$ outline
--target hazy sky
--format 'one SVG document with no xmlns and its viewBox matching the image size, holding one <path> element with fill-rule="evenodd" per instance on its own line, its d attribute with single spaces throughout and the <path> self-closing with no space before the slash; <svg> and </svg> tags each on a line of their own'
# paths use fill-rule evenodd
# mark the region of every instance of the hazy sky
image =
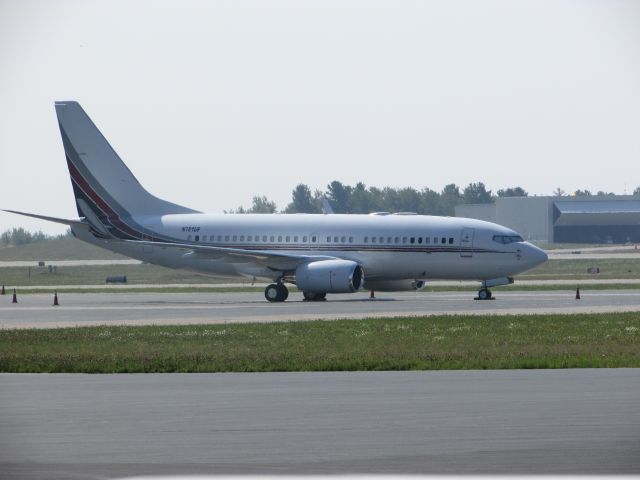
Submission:
<svg viewBox="0 0 640 480">
<path fill-rule="evenodd" d="M 491 190 L 518 185 L 533 194 L 550 194 L 556 188 L 632 192 L 640 182 L 640 1 L 395 1 L 239 1 L 0 1 L 0 207 L 65 217 L 77 216 L 53 106 L 55 100 L 78 100 L 143 185 L 155 195 L 208 213 L 250 205 L 253 194 L 266 195 L 284 209 L 297 183 L 323 189 L 334 178 L 348 184 L 441 189 L 450 182 L 461 186 L 481 180 Z M 56 234 L 66 228 L 0 212 L 0 232 L 15 225 Z"/>
</svg>

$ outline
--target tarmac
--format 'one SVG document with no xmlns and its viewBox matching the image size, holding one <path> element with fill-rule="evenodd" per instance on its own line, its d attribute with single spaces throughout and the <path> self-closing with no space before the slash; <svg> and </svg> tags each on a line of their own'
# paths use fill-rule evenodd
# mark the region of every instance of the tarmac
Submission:
<svg viewBox="0 0 640 480">
<path fill-rule="evenodd" d="M 640 396 L 640 369 L 585 369 L 575 370 L 286 373 L 236 374 L 81 375 L 73 374 L 40 375 L 0 374 L 0 478 L 25 479 L 113 478 L 136 475 L 303 474 L 575 474 L 640 474 L 640 416 L 637 409 Z"/>
<path fill-rule="evenodd" d="M 53 306 L 53 294 L 38 294 L 18 295 L 18 304 L 13 304 L 11 294 L 0 297 L 0 328 L 44 328 L 101 325 L 193 324 L 198 323 L 210 324 L 315 320 L 354 319 L 362 318 L 455 314 L 486 315 L 571 313 L 591 313 L 640 311 L 640 290 L 591 290 L 582 287 L 580 300 L 575 299 L 575 289 L 546 291 L 502 291 L 495 294 L 496 300 L 476 301 L 472 292 L 412 292 L 380 293 L 372 300 L 367 292 L 342 295 L 329 295 L 325 302 L 303 302 L 301 293 L 292 293 L 287 301 L 282 303 L 268 303 L 260 292 L 232 293 L 191 292 L 187 293 L 124 293 L 115 291 L 107 293 L 58 294 L 59 306 Z"/>
</svg>

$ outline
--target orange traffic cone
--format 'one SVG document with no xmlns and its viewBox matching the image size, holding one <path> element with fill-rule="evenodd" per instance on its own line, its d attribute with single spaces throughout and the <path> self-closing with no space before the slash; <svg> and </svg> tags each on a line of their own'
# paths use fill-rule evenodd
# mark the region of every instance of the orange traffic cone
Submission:
<svg viewBox="0 0 640 480">
<path fill-rule="evenodd" d="M 59 306 L 58 298 L 57 293 L 57 291 L 54 291 L 54 301 L 53 306 Z"/>
<path fill-rule="evenodd" d="M 580 300 L 581 299 L 580 294 L 580 290 L 578 286 L 576 290 L 576 294 L 575 298 L 576 300 Z"/>
<path fill-rule="evenodd" d="M 16 290 L 14 287 L 13 296 L 12 303 L 18 303 L 17 299 Z"/>
</svg>

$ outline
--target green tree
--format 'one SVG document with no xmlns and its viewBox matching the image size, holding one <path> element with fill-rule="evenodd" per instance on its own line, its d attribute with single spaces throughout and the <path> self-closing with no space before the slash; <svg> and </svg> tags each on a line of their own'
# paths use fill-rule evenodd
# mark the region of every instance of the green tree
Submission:
<svg viewBox="0 0 640 480">
<path fill-rule="evenodd" d="M 370 196 L 371 196 L 364 183 L 358 182 L 355 187 L 351 187 L 348 209 L 349 213 L 362 214 L 366 214 L 370 213 Z"/>
<path fill-rule="evenodd" d="M 463 191 L 463 202 L 466 204 L 475 204 L 492 203 L 493 199 L 491 195 L 491 191 L 487 191 L 485 185 L 481 182 L 476 183 L 470 183 Z"/>
<path fill-rule="evenodd" d="M 424 188 L 420 195 L 421 203 L 419 208 L 418 213 L 430 215 L 437 215 L 441 214 L 441 203 L 440 194 L 437 192 L 428 188 Z"/>
<path fill-rule="evenodd" d="M 286 207 L 285 212 L 288 213 L 320 213 L 321 211 L 318 205 L 318 198 L 313 198 L 310 190 L 308 186 L 304 184 L 298 184 L 292 192 L 292 202 Z"/>
<path fill-rule="evenodd" d="M 499 189 L 497 192 L 497 196 L 502 198 L 505 197 L 528 197 L 528 192 L 518 186 L 516 187 L 512 187 L 505 189 Z"/>
<path fill-rule="evenodd" d="M 462 199 L 460 192 L 459 187 L 454 184 L 446 185 L 440 195 L 440 215 L 454 216 L 455 211 L 455 206 L 461 203 Z"/>
<path fill-rule="evenodd" d="M 252 202 L 252 207 L 246 213 L 276 213 L 277 209 L 275 202 L 268 200 L 266 196 L 254 196 Z"/>
<path fill-rule="evenodd" d="M 588 190 L 579 190 L 581 189 L 574 191 L 574 196 L 592 196 L 592 193 Z"/>
<path fill-rule="evenodd" d="M 351 189 L 351 187 L 345 187 L 340 181 L 332 181 L 327 187 L 327 197 L 335 213 L 348 213 L 349 209 L 349 204 Z"/>
</svg>

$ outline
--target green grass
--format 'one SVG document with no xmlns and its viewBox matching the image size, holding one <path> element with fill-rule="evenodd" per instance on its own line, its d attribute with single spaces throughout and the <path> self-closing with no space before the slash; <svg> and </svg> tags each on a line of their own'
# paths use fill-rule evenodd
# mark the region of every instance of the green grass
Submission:
<svg viewBox="0 0 640 480">
<path fill-rule="evenodd" d="M 640 278 L 640 260 L 636 259 L 598 259 L 578 258 L 568 260 L 552 259 L 541 265 L 518 276 L 519 279 L 584 279 L 588 278 L 593 279 L 605 279 Z M 588 274 L 587 269 L 591 267 L 597 267 L 601 270 L 599 274 Z"/>
<path fill-rule="evenodd" d="M 82 241 L 72 237 L 66 237 L 60 239 L 38 242 L 17 246 L 0 246 L 0 261 L 37 261 L 41 260 L 45 261 L 54 260 L 120 260 L 129 258 Z"/>
<path fill-rule="evenodd" d="M 640 313 L 622 313 L 618 314 L 493 316 L 448 316 L 278 323 L 137 327 L 109 326 L 40 330 L 0 330 L 0 372 L 84 372 L 88 373 L 185 372 L 310 371 L 565 368 L 608 367 L 640 367 Z"/>
<path fill-rule="evenodd" d="M 210 277 L 149 264 L 133 264 L 131 265 L 116 265 L 58 266 L 55 273 L 49 273 L 48 268 L 32 267 L 29 274 L 29 267 L 0 267 L 0 284 L 16 286 L 36 286 L 105 285 L 107 276 L 118 276 L 127 275 L 127 284 L 209 284 L 213 285 L 221 283 L 238 283 L 243 280 L 239 278 L 223 279 Z"/>
<path fill-rule="evenodd" d="M 41 286 L 104 285 L 107 276 L 127 275 L 128 284 L 208 284 L 212 286 L 221 283 L 236 283 L 242 279 L 220 279 L 148 264 L 133 265 L 118 265 L 57 267 L 57 273 L 48 273 L 48 268 L 31 267 L 30 272 L 28 267 L 0 267 L 0 284 L 25 287 Z M 516 278 L 516 286 L 518 280 L 547 280 L 620 279 L 640 279 L 640 261 L 624 259 L 606 259 L 600 260 L 572 259 L 570 260 L 552 260 L 521 275 Z M 588 274 L 587 269 L 594 266 L 600 267 L 600 274 Z"/>
</svg>

